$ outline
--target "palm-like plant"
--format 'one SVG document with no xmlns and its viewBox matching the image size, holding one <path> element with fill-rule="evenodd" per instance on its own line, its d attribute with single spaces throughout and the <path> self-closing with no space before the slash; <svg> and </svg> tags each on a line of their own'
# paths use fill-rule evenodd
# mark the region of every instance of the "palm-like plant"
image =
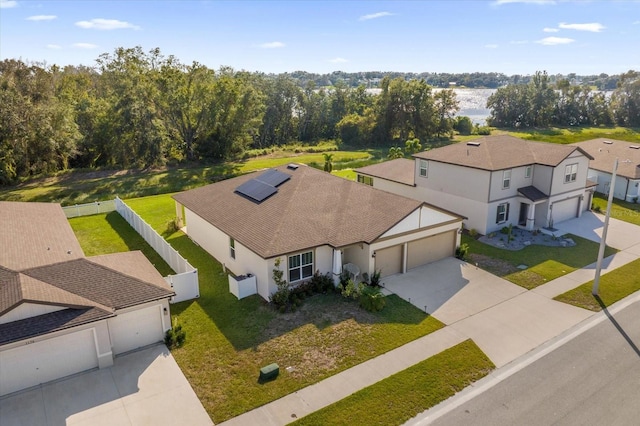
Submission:
<svg viewBox="0 0 640 426">
<path fill-rule="evenodd" d="M 323 153 L 324 161 L 325 159 L 324 167 L 324 171 L 331 173 L 332 171 L 333 166 L 332 164 L 333 154 L 329 153 Z"/>
</svg>

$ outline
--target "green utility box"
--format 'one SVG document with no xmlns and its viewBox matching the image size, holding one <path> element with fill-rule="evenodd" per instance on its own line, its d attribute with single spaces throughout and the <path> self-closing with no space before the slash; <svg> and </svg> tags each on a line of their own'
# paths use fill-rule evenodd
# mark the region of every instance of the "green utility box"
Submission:
<svg viewBox="0 0 640 426">
<path fill-rule="evenodd" d="M 259 376 L 260 381 L 267 381 L 273 379 L 277 377 L 279 373 L 279 367 L 277 363 L 272 363 L 272 364 L 265 366 L 260 369 L 260 378 Z"/>
</svg>

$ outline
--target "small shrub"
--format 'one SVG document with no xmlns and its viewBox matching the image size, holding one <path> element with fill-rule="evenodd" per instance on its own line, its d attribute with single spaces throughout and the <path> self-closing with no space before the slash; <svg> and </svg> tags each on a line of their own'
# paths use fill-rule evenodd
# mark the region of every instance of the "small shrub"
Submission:
<svg viewBox="0 0 640 426">
<path fill-rule="evenodd" d="M 375 287 L 379 287 L 381 286 L 380 282 L 381 278 L 381 270 L 376 270 L 372 273 L 371 278 L 369 284 L 370 286 Z"/>
<path fill-rule="evenodd" d="M 341 293 L 343 297 L 347 298 L 358 299 L 362 293 L 363 289 L 368 286 L 363 283 L 354 283 L 350 278 L 347 283 L 343 289 Z"/>
<path fill-rule="evenodd" d="M 283 277 L 285 273 L 279 268 L 280 264 L 280 258 L 278 258 L 275 263 L 275 267 L 272 272 L 273 279 L 278 289 L 271 296 L 271 300 L 274 305 L 281 311 L 283 306 L 285 310 L 289 304 L 291 294 L 291 290 L 287 282 Z"/>
<path fill-rule="evenodd" d="M 601 213 L 601 207 L 598 205 L 592 204 L 592 210 L 597 213 Z"/>
<path fill-rule="evenodd" d="M 367 286 L 363 289 L 361 294 L 359 297 L 359 303 L 362 308 L 370 312 L 376 312 L 381 311 L 384 307 L 386 303 L 385 297 L 382 293 L 378 287 Z"/>
<path fill-rule="evenodd" d="M 317 270 L 312 277 L 309 283 L 313 291 L 317 293 L 324 293 L 333 291 L 335 288 L 332 277 L 329 273 L 322 274 Z"/>
<path fill-rule="evenodd" d="M 455 253 L 456 258 L 457 258 L 461 260 L 465 260 L 467 257 L 469 250 L 469 246 L 466 242 L 457 247 Z"/>
<path fill-rule="evenodd" d="M 170 349 L 178 348 L 181 347 L 186 339 L 186 332 L 183 330 L 181 325 L 178 325 L 166 331 L 165 336 L 164 342 L 166 346 Z"/>
<path fill-rule="evenodd" d="M 167 223 L 166 232 L 168 234 L 172 234 L 180 230 L 180 222 L 179 218 L 176 217 Z"/>
<path fill-rule="evenodd" d="M 509 228 L 506 226 L 504 227 L 499 231 L 503 234 L 507 235 L 509 232 Z"/>
<path fill-rule="evenodd" d="M 469 236 L 470 236 L 475 239 L 478 235 L 478 231 L 474 228 L 472 228 L 467 232 L 469 232 Z"/>
</svg>

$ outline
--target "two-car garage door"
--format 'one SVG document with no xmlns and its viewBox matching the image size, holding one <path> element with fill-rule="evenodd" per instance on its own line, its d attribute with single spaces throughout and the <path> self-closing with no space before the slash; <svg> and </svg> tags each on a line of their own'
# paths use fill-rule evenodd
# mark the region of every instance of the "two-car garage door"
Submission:
<svg viewBox="0 0 640 426">
<path fill-rule="evenodd" d="M 4 395 L 18 390 L 33 386 L 93 368 L 98 367 L 98 361 L 93 329 L 88 329 L 29 344 L 13 349 L 0 352 L 0 395 Z"/>
<path fill-rule="evenodd" d="M 455 254 L 456 230 L 450 231 L 417 240 L 408 242 L 407 247 L 407 270 L 451 256 Z M 380 270 L 383 277 L 402 272 L 403 256 L 403 245 L 397 245 L 388 248 L 377 250 L 375 265 L 376 270 Z"/>
</svg>

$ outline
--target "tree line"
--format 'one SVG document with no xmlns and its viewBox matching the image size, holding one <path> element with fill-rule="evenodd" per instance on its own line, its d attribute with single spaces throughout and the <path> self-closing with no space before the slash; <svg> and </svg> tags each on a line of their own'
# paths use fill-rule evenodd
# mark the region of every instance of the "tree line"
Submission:
<svg viewBox="0 0 640 426">
<path fill-rule="evenodd" d="M 487 107 L 492 111 L 488 121 L 490 125 L 498 127 L 522 127 L 575 126 L 611 126 L 615 124 L 627 127 L 640 127 L 640 73 L 632 70 L 619 76 L 616 89 L 610 94 L 593 90 L 588 86 L 572 85 L 568 79 L 557 80 L 554 85 L 546 72 L 536 72 L 531 81 L 526 84 L 515 84 L 500 88 L 488 98 Z"/>
<path fill-rule="evenodd" d="M 25 63 L 19 60 L 3 60 L 0 66 L 0 185 L 13 184 L 22 178 L 73 168 L 143 168 L 181 161 L 215 161 L 238 157 L 248 148 L 264 148 L 296 141 L 311 143 L 325 139 L 341 139 L 343 143 L 364 147 L 403 144 L 407 139 L 418 138 L 424 142 L 435 137 L 451 136 L 454 123 L 453 117 L 459 106 L 451 89 L 435 92 L 425 81 L 382 78 L 380 95 L 370 95 L 362 84 L 355 88 L 339 83 L 330 88 L 319 88 L 311 81 L 301 88 L 292 77 L 286 74 L 274 76 L 235 70 L 227 67 L 214 70 L 196 62 L 186 66 L 172 56 L 164 57 L 158 48 L 147 52 L 137 48 L 121 48 L 99 56 L 95 67 L 75 66 L 59 67 Z"/>
</svg>

